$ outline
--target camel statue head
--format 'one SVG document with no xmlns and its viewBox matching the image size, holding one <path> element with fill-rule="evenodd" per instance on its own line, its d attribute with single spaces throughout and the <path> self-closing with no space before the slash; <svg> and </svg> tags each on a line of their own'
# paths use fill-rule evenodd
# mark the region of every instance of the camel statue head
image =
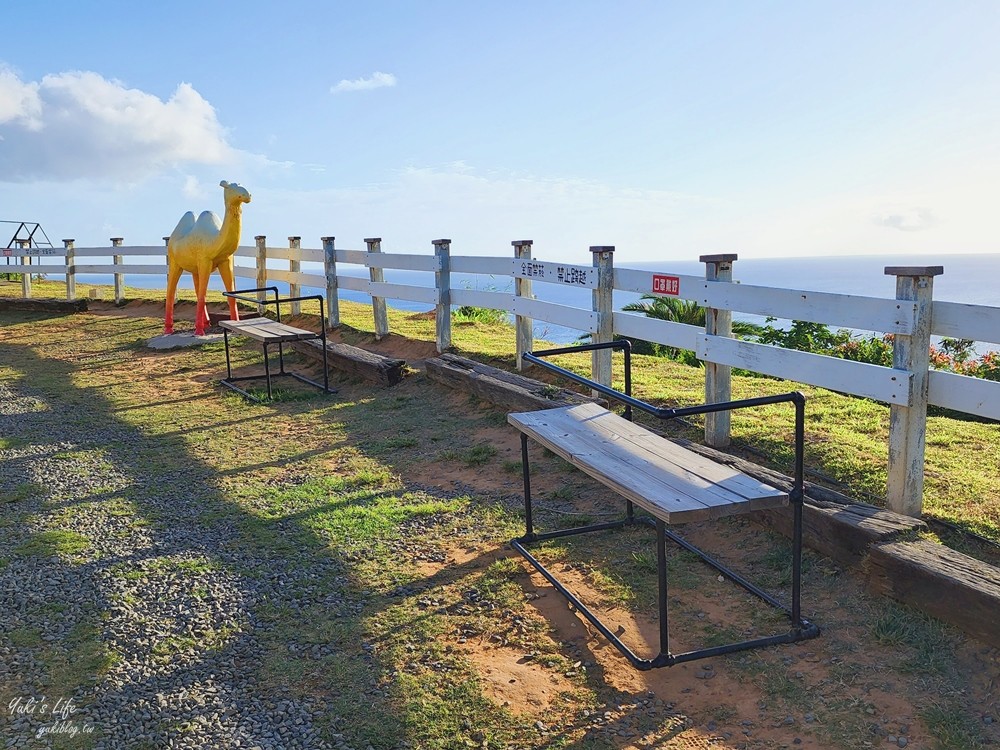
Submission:
<svg viewBox="0 0 1000 750">
<path fill-rule="evenodd" d="M 251 202 L 251 195 L 246 189 L 235 182 L 231 183 L 223 179 L 219 185 L 224 188 L 224 204 L 228 207 L 238 203 L 247 203 Z"/>
</svg>

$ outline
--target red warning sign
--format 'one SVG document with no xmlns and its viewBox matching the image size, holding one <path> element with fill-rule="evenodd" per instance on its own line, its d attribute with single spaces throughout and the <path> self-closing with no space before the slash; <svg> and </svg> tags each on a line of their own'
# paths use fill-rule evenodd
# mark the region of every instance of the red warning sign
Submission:
<svg viewBox="0 0 1000 750">
<path fill-rule="evenodd" d="M 653 282 L 652 291 L 658 294 L 679 295 L 679 277 L 659 274 L 653 274 Z"/>
</svg>

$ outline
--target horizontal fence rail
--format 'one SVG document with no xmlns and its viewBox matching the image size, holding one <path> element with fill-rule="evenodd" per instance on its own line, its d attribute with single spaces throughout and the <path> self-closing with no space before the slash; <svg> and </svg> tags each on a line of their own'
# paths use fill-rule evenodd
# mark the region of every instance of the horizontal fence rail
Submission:
<svg viewBox="0 0 1000 750">
<path fill-rule="evenodd" d="M 451 256 L 451 240 L 434 240 L 432 253 L 382 253 L 380 238 L 366 239 L 367 250 L 337 248 L 332 237 L 323 238 L 322 249 L 302 248 L 298 237 L 289 237 L 289 247 L 270 247 L 260 235 L 255 246 L 240 245 L 234 253 L 234 275 L 262 286 L 281 281 L 296 295 L 302 287 L 326 290 L 330 326 L 339 325 L 339 290 L 358 292 L 372 298 L 377 338 L 388 334 L 385 299 L 429 305 L 436 310 L 438 350 L 449 348 L 451 309 L 466 306 L 504 311 L 514 319 L 518 368 L 526 366 L 521 356 L 534 348 L 532 326 L 539 321 L 575 330 L 599 344 L 622 336 L 693 352 L 706 366 L 706 402 L 726 401 L 730 367 L 738 368 L 887 403 L 904 418 L 906 437 L 890 437 L 899 444 L 890 452 L 890 463 L 921 456 L 927 404 L 992 419 L 1000 419 L 1000 383 L 929 368 L 926 355 L 931 335 L 1000 344 L 1000 307 L 932 300 L 933 277 L 942 272 L 941 267 L 885 269 L 897 278 L 897 299 L 739 284 L 731 279 L 735 255 L 705 256 L 706 276 L 613 267 L 613 247 L 594 247 L 592 266 L 533 259 L 531 240 L 514 241 L 514 256 Z M 21 273 L 23 296 L 31 296 L 31 275 L 66 275 L 68 298 L 74 298 L 77 275 L 114 274 L 116 299 L 122 299 L 125 275 L 166 275 L 166 245 L 126 246 L 115 237 L 110 246 L 77 248 L 72 240 L 64 240 L 64 248 L 17 247 L 5 249 L 7 273 Z M 892 368 L 787 349 L 734 338 L 731 333 L 731 313 L 797 320 L 891 335 L 895 352 Z M 613 290 L 694 301 L 707 310 L 709 321 L 704 328 L 611 309 Z M 536 299 L 537 283 L 576 288 L 592 297 L 592 309 Z M 454 273 L 494 278 L 503 290 L 451 288 Z M 426 273 L 425 285 L 386 282 L 384 271 Z M 723 448 L 728 441 L 727 423 L 705 430 L 708 442 Z M 594 353 L 593 379 L 610 379 L 610 361 Z M 894 502 L 893 471 L 890 465 L 889 505 Z M 355 274 L 343 273 L 343 266 L 353 267 Z"/>
</svg>

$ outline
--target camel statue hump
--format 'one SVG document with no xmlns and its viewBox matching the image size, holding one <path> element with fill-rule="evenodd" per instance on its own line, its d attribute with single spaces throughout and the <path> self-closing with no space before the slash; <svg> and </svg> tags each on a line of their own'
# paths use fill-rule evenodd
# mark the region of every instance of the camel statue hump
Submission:
<svg viewBox="0 0 1000 750">
<path fill-rule="evenodd" d="M 181 218 L 170 236 L 169 244 L 172 244 L 177 238 L 182 237 L 190 233 L 196 223 L 194 215 L 192 211 L 187 211 Z"/>
</svg>

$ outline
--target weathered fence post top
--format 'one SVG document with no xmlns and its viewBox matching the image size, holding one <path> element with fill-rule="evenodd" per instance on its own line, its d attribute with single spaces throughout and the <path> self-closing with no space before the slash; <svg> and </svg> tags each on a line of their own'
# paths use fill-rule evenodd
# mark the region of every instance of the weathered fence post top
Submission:
<svg viewBox="0 0 1000 750">
<path fill-rule="evenodd" d="M 615 246 L 590 246 L 590 251 L 596 255 L 601 254 L 607 254 L 614 253 L 615 249 Z"/>
<path fill-rule="evenodd" d="M 327 311 L 328 319 L 326 323 L 329 330 L 340 326 L 340 319 L 338 285 L 336 273 L 336 260 L 335 239 L 334 235 L 321 237 L 324 253 L 324 270 L 326 282 L 327 300 Z"/>
<path fill-rule="evenodd" d="M 117 247 L 123 244 L 123 237 L 113 237 L 109 239 L 113 246 Z"/>
<path fill-rule="evenodd" d="M 163 236 L 162 238 L 167 246 L 169 243 L 169 241 L 170 237 L 168 236 Z"/>
<path fill-rule="evenodd" d="M 919 277 L 924 276 L 931 277 L 944 274 L 944 266 L 937 266 L 887 266 L 883 269 L 885 275 L 912 277 Z"/>
<path fill-rule="evenodd" d="M 711 254 L 699 256 L 699 262 L 708 263 L 728 263 L 738 260 L 738 254 L 732 253 L 727 254 Z"/>
<path fill-rule="evenodd" d="M 75 239 L 63 239 L 67 270 L 66 271 L 66 299 L 72 301 L 76 299 L 75 257 Z"/>
<path fill-rule="evenodd" d="M 432 240 L 432 244 L 436 246 L 443 245 L 450 245 L 452 241 L 451 239 L 439 239 L 435 240 Z"/>
<path fill-rule="evenodd" d="M 374 237 L 370 238 L 363 238 L 365 239 L 363 241 L 367 244 L 377 243 L 381 243 L 382 239 L 383 238 L 377 237 Z"/>
<path fill-rule="evenodd" d="M 889 446 L 886 501 L 889 509 L 897 513 L 917 517 L 921 516 L 924 480 L 924 460 L 926 440 L 926 421 L 929 387 L 929 352 L 932 322 L 933 284 L 934 276 L 943 274 L 943 266 L 887 266 L 884 270 L 886 275 L 896 276 L 896 299 L 916 302 L 915 325 L 910 335 L 897 334 L 893 340 L 893 368 L 911 372 L 911 389 L 908 404 L 890 404 Z"/>
<path fill-rule="evenodd" d="M 530 366 L 522 358 L 523 353 L 532 351 L 534 347 L 533 336 L 533 318 L 515 313 L 515 328 L 516 366 L 519 372 Z M 516 240 L 511 242 L 515 259 L 528 260 L 532 259 L 532 250 L 533 240 Z M 517 298 L 532 299 L 532 282 L 529 278 L 515 277 L 514 281 L 515 305 Z"/>
<path fill-rule="evenodd" d="M 731 367 L 711 362 L 705 362 L 705 403 L 722 403 L 732 400 Z M 727 411 L 705 414 L 705 441 L 709 446 L 722 449 L 730 445 L 731 439 L 731 413 Z M 699 261 L 705 264 L 705 281 L 733 282 L 733 264 L 739 257 L 735 253 L 701 255 Z M 732 337 L 732 310 L 707 307 L 705 311 L 705 336 Z"/>
</svg>

